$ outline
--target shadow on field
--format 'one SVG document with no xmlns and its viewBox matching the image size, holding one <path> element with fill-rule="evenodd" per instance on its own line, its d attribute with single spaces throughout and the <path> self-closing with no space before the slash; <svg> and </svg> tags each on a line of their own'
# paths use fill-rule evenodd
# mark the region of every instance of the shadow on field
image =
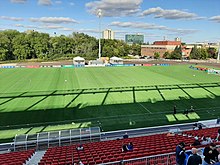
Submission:
<svg viewBox="0 0 220 165">
<path fill-rule="evenodd" d="M 10 112 L 4 112 L 0 107 L 0 126 L 5 129 L 9 128 L 6 126 L 18 125 L 31 126 L 29 125 L 39 126 L 61 124 L 72 122 L 91 122 L 93 126 L 101 126 L 105 130 L 109 130 L 131 128 L 149 126 L 165 124 L 169 124 L 165 116 L 167 114 L 173 114 L 173 105 L 177 105 L 177 113 L 182 113 L 185 109 L 189 109 L 192 105 L 202 120 L 205 119 L 217 118 L 220 114 L 220 97 L 208 89 L 217 88 L 220 90 L 220 83 L 216 82 L 216 83 L 183 84 L 173 85 L 142 86 L 130 87 L 101 88 L 83 89 L 77 89 L 65 91 L 59 91 L 61 90 L 53 91 L 32 92 L 0 94 L 0 99 L 7 99 L 0 103 L 2 105 L 18 98 L 42 97 L 22 111 Z M 50 97 L 57 96 L 64 96 L 67 95 L 73 96 L 68 103 L 63 106 L 63 108 L 50 108 L 36 109 L 38 104 Z M 88 105 L 84 102 L 78 102 L 74 107 L 72 103 L 79 97 L 86 94 L 98 94 L 103 92 L 104 96 L 99 105 Z M 105 104 L 108 98 L 111 93 L 120 93 L 123 92 L 131 92 L 132 96 L 132 103 L 117 103 Z M 145 99 L 145 101 L 138 101 L 136 93 L 140 91 L 154 91 L 158 93 L 162 100 Z M 168 100 L 163 92 L 165 91 L 169 92 L 175 89 L 177 89 L 182 91 L 186 97 L 180 96 L 175 97 L 179 99 Z M 204 98 L 194 98 L 191 93 L 187 91 L 189 89 L 202 89 L 206 94 Z M 31 110 L 34 106 L 36 110 Z"/>
<path fill-rule="evenodd" d="M 27 110 L 31 109 L 33 107 L 41 102 L 45 100 L 49 97 L 58 96 L 73 95 L 77 95 L 64 107 L 66 108 L 70 106 L 79 96 L 89 94 L 97 94 L 101 93 L 105 94 L 105 96 L 102 101 L 101 105 L 104 105 L 107 98 L 110 93 L 125 92 L 132 92 L 133 94 L 133 103 L 137 102 L 136 101 L 136 97 L 135 92 L 142 91 L 158 91 L 158 92 L 164 101 L 166 101 L 166 99 L 161 91 L 162 90 L 170 90 L 179 89 L 186 94 L 189 98 L 193 99 L 193 97 L 185 90 L 188 89 L 203 89 L 207 92 L 214 96 L 216 96 L 214 93 L 207 89 L 205 88 L 211 88 L 218 87 L 220 86 L 220 82 L 217 82 L 213 83 L 199 83 L 183 84 L 165 85 L 137 86 L 121 87 L 101 88 L 97 88 L 81 89 L 65 90 L 45 91 L 28 92 L 18 93 L 0 93 L 0 99 L 9 99 L 0 103 L 0 105 L 3 105 L 15 99 L 20 98 L 27 98 L 44 97 L 39 100 L 26 109 Z"/>
<path fill-rule="evenodd" d="M 0 113 L 0 125 L 3 126 L 16 125 L 27 124 L 26 126 L 34 125 L 35 122 L 37 127 L 38 126 L 58 124 L 63 124 L 67 123 L 71 121 L 78 122 L 92 122 L 92 126 L 97 126 L 100 121 L 101 125 L 105 130 L 121 128 L 134 128 L 138 126 L 138 122 L 140 127 L 144 126 L 148 126 L 164 124 L 169 124 L 165 116 L 167 114 L 173 114 L 173 105 L 177 105 L 177 112 L 182 113 L 186 109 L 193 105 L 197 113 L 201 118 L 201 120 L 206 119 L 217 118 L 220 114 L 220 97 L 216 96 L 214 99 L 207 96 L 207 98 L 193 99 L 187 99 L 183 98 L 179 100 L 159 101 L 155 103 L 149 102 L 130 103 L 120 104 L 105 105 L 89 106 L 82 106 L 82 104 L 78 104 L 77 106 L 71 108 L 49 109 L 42 109 L 30 111 L 26 111 L 8 112 Z M 136 123 L 129 125 L 129 123 Z M 6 126 L 5 129 L 9 129 Z"/>
</svg>

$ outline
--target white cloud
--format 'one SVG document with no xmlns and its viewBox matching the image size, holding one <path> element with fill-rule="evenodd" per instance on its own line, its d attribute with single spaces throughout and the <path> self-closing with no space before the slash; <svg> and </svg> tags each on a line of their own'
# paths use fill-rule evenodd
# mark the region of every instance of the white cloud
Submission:
<svg viewBox="0 0 220 165">
<path fill-rule="evenodd" d="M 167 31 L 175 33 L 184 34 L 191 34 L 197 32 L 198 32 L 198 30 L 192 29 L 183 29 L 175 28 L 177 29 L 167 27 L 165 26 L 153 24 L 138 22 L 113 22 L 109 25 L 112 26 L 114 26 L 124 28 L 130 28 L 149 30 L 160 30 Z"/>
<path fill-rule="evenodd" d="M 113 22 L 109 25 L 113 26 L 125 28 L 135 28 L 148 30 L 152 29 L 150 30 L 154 29 L 163 30 L 167 28 L 165 26 L 161 26 L 153 24 L 144 23 L 138 22 Z"/>
<path fill-rule="evenodd" d="M 39 5 L 48 6 L 52 5 L 52 1 L 50 0 L 38 0 L 38 3 Z"/>
<path fill-rule="evenodd" d="M 27 0 L 9 0 L 13 3 L 16 3 L 23 4 L 27 2 Z"/>
<path fill-rule="evenodd" d="M 30 18 L 29 20 L 33 22 L 37 22 L 48 23 L 58 24 L 65 23 L 78 23 L 77 21 L 71 18 L 67 17 L 43 17 L 39 18 Z"/>
<path fill-rule="evenodd" d="M 24 19 L 23 18 L 15 17 L 1 16 L 0 15 L 0 19 L 8 20 L 13 21 L 23 21 Z"/>
<path fill-rule="evenodd" d="M 214 16 L 209 19 L 215 22 L 220 23 L 220 15 L 216 16 Z"/>
<path fill-rule="evenodd" d="M 202 19 L 205 17 L 199 17 L 194 13 L 192 13 L 184 11 L 174 9 L 170 10 L 163 9 L 159 7 L 155 7 L 157 8 L 150 8 L 144 11 L 143 11 L 141 15 L 143 16 L 154 15 L 155 18 L 159 18 L 172 19 L 182 19 L 191 20 L 198 19 Z"/>
<path fill-rule="evenodd" d="M 86 6 L 91 14 L 97 15 L 98 8 L 99 9 L 101 9 L 103 14 L 103 16 L 111 17 L 126 16 L 132 15 L 138 13 L 140 10 L 140 6 L 143 1 L 144 0 L 100 0 L 98 1 L 93 1 L 86 4 Z"/>
<path fill-rule="evenodd" d="M 38 29 L 40 27 L 38 26 L 30 25 L 16 24 L 13 26 L 18 27 L 29 29 Z"/>
<path fill-rule="evenodd" d="M 63 26 L 53 25 L 44 25 L 39 27 L 42 27 L 40 28 L 47 29 L 60 29 L 65 28 Z"/>
</svg>

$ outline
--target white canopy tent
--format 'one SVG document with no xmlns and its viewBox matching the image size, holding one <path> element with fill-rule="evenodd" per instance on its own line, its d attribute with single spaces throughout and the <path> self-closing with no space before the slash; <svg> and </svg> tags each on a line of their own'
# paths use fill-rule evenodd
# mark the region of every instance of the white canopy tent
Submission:
<svg viewBox="0 0 220 165">
<path fill-rule="evenodd" d="M 113 64 L 123 64 L 123 59 L 118 57 L 114 57 L 116 56 L 110 58 L 110 63 Z"/>
<path fill-rule="evenodd" d="M 78 57 L 73 58 L 73 64 L 76 65 L 85 65 L 85 59 L 81 57 L 77 56 Z"/>
</svg>

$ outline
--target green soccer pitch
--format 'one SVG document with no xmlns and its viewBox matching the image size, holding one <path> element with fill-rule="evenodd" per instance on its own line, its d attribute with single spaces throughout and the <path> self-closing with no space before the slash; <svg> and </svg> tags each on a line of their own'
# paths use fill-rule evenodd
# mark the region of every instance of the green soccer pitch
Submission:
<svg viewBox="0 0 220 165">
<path fill-rule="evenodd" d="M 0 69 L 0 139 L 6 139 L 11 138 L 16 134 L 23 134 L 27 133 L 32 134 L 39 132 L 84 127 L 100 126 L 103 131 L 125 129 L 188 122 L 200 120 L 217 118 L 220 114 L 220 76 L 208 74 L 206 72 L 189 69 L 189 65 L 175 65 L 171 66 L 133 67 L 114 67 L 92 68 L 47 68 L 29 69 L 25 68 L 9 69 Z M 191 105 L 195 108 L 195 112 L 186 116 L 182 114 L 185 109 L 190 109 Z M 177 106 L 177 114 L 172 116 L 174 104 Z"/>
</svg>

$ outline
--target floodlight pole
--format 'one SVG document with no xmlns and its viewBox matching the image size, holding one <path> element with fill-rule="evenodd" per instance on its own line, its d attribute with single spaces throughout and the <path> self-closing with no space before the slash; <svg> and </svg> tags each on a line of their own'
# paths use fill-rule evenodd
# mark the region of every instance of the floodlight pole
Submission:
<svg viewBox="0 0 220 165">
<path fill-rule="evenodd" d="M 102 10 L 100 9 L 98 9 L 98 14 L 97 12 L 99 19 L 99 53 L 98 54 L 100 60 L 101 58 L 101 22 Z"/>
<path fill-rule="evenodd" d="M 219 63 L 220 57 L 220 43 L 219 41 L 219 46 L 217 58 L 217 63 Z"/>
</svg>

